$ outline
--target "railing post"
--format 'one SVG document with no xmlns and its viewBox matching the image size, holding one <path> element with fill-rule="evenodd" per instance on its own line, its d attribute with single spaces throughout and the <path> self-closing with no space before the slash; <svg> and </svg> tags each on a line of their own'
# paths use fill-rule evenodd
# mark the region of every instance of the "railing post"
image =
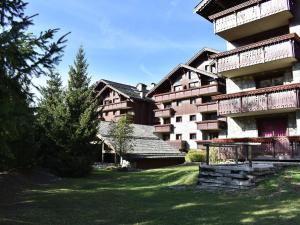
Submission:
<svg viewBox="0 0 300 225">
<path fill-rule="evenodd" d="M 249 167 L 252 168 L 253 164 L 252 166 L 252 146 L 250 145 L 248 145 L 248 149 L 247 147 L 248 151 L 249 156 L 248 154 L 249 163 Z"/>
<path fill-rule="evenodd" d="M 275 140 L 272 140 L 273 156 L 274 160 L 276 156 L 275 146 L 276 142 L 275 144 Z"/>
<path fill-rule="evenodd" d="M 291 150 L 291 157 L 293 160 L 294 156 L 294 142 L 292 141 L 290 142 Z"/>
<path fill-rule="evenodd" d="M 206 164 L 209 165 L 209 152 L 210 148 L 209 150 L 209 144 L 204 145 L 206 146 Z"/>
<path fill-rule="evenodd" d="M 239 146 L 235 146 L 235 161 L 238 166 L 238 150 Z"/>
</svg>

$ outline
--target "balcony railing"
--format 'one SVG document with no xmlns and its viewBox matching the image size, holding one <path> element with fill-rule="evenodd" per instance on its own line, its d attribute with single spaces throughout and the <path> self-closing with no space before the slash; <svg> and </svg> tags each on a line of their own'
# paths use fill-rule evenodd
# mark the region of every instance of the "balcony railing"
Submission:
<svg viewBox="0 0 300 225">
<path fill-rule="evenodd" d="M 134 103 L 130 101 L 124 101 L 122 102 L 109 104 L 100 106 L 100 110 L 104 111 L 102 112 L 111 111 L 123 109 L 129 109 L 133 107 L 134 105 Z"/>
<path fill-rule="evenodd" d="M 300 84 L 293 84 L 289 85 L 284 85 L 271 87 L 267 88 L 263 88 L 251 91 L 225 95 L 215 96 L 214 99 L 218 101 L 218 115 L 231 115 L 240 114 L 244 115 L 261 113 L 270 110 L 275 110 L 279 111 L 288 110 L 293 110 L 299 108 L 299 94 Z"/>
<path fill-rule="evenodd" d="M 197 122 L 197 128 L 198 130 L 207 131 L 216 131 L 226 129 L 226 127 L 227 123 L 225 121 L 217 120 L 209 120 L 205 121 Z"/>
<path fill-rule="evenodd" d="M 173 141 L 167 141 L 168 144 L 177 149 L 182 151 L 186 150 L 186 141 L 180 140 L 177 140 Z"/>
<path fill-rule="evenodd" d="M 164 124 L 162 125 L 155 125 L 155 133 L 171 133 L 173 130 L 173 125 L 171 124 Z"/>
<path fill-rule="evenodd" d="M 217 83 L 213 84 L 202 86 L 198 88 L 183 90 L 175 92 L 171 92 L 155 95 L 154 96 L 154 100 L 157 102 L 166 102 L 174 100 L 189 98 L 199 96 L 207 96 L 220 94 L 225 92 L 225 85 L 221 83 Z"/>
<path fill-rule="evenodd" d="M 169 108 L 167 109 L 159 109 L 154 111 L 155 113 L 155 117 L 158 118 L 165 118 L 172 117 L 174 113 L 174 109 L 173 108 Z"/>
<path fill-rule="evenodd" d="M 231 77 L 255 73 L 277 69 L 286 67 L 291 66 L 293 62 L 297 61 L 296 56 L 295 49 L 298 45 L 296 47 L 295 41 L 298 43 L 300 39 L 296 34 L 289 34 L 269 39 L 252 44 L 237 48 L 233 50 L 213 55 L 212 57 L 217 59 L 217 71 L 225 76 Z"/>
<path fill-rule="evenodd" d="M 217 102 L 209 102 L 207 103 L 203 103 L 198 105 L 198 110 L 200 113 L 204 113 L 217 112 L 218 107 Z"/>
<path fill-rule="evenodd" d="M 289 19 L 292 17 L 290 1 L 288 0 L 269 0 L 265 1 L 259 0 L 251 0 L 241 4 L 225 10 L 209 17 L 210 19 L 214 21 L 214 29 L 216 33 L 228 40 L 234 40 L 239 39 L 243 37 L 249 36 L 253 34 L 258 33 L 288 24 Z"/>
</svg>

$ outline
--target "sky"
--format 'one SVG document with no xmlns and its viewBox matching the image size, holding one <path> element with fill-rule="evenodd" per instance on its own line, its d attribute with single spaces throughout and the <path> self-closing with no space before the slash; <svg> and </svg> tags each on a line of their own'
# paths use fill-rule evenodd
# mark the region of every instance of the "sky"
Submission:
<svg viewBox="0 0 300 225">
<path fill-rule="evenodd" d="M 225 50 L 225 42 L 214 34 L 212 24 L 193 12 L 194 7 L 198 4 L 199 0 L 27 0 L 29 4 L 26 11 L 27 15 L 39 14 L 34 20 L 35 25 L 30 30 L 35 33 L 52 28 L 60 28 L 57 37 L 71 31 L 62 61 L 57 68 L 63 78 L 64 84 L 67 84 L 69 65 L 73 64 L 76 53 L 81 44 L 84 48 L 89 66 L 89 73 L 93 82 L 104 79 L 135 85 L 139 82 L 147 84 L 156 83 L 180 63 L 184 63 L 205 46 L 220 50 Z M 45 78 L 34 79 L 35 85 L 44 85 Z"/>
</svg>

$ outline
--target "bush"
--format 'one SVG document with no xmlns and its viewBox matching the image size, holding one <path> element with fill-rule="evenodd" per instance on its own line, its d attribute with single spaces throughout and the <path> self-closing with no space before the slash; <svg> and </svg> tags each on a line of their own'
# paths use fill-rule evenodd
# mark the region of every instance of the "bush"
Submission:
<svg viewBox="0 0 300 225">
<path fill-rule="evenodd" d="M 185 159 L 186 162 L 205 162 L 206 158 L 206 154 L 205 151 L 197 150 L 190 150 L 186 156 Z"/>
</svg>

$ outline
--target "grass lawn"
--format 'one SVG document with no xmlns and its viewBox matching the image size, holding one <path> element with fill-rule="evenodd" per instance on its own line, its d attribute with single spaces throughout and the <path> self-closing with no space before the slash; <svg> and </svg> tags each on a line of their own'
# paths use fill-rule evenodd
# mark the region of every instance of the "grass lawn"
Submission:
<svg viewBox="0 0 300 225">
<path fill-rule="evenodd" d="M 268 181 L 261 184 L 259 188 L 245 193 L 223 193 L 197 192 L 194 187 L 196 178 L 198 174 L 197 166 L 179 166 L 169 168 L 130 173 L 102 170 L 95 171 L 90 177 L 82 179 L 64 179 L 52 183 L 29 185 L 18 191 L 17 197 L 8 202 L 0 202 L 0 225 L 9 224 L 64 225 L 121 224 L 165 225 L 186 224 L 260 224 L 300 224 L 300 168 L 290 168 Z M 171 185 L 191 185 L 186 190 L 173 190 L 167 187 Z M 2 192 L 1 198 L 6 194 Z"/>
</svg>

